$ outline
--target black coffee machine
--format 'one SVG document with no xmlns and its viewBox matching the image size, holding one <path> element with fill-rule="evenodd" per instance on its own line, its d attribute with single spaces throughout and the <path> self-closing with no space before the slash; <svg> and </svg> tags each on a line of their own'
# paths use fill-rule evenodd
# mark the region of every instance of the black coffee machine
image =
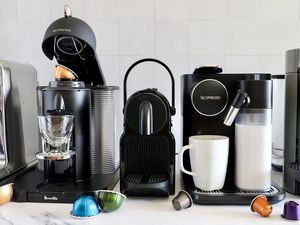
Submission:
<svg viewBox="0 0 300 225">
<path fill-rule="evenodd" d="M 157 59 L 149 58 L 139 60 L 130 66 L 125 75 L 124 82 L 124 131 L 121 137 L 120 142 L 121 167 L 120 182 L 120 188 L 121 192 L 129 196 L 149 196 L 160 197 L 174 194 L 175 188 L 175 139 L 171 131 L 171 118 L 175 113 L 175 88 L 174 79 L 171 71 L 167 65 Z M 145 62 L 152 62 L 157 63 L 164 67 L 170 75 L 172 87 L 172 105 L 170 105 L 166 97 L 156 89 L 150 88 L 138 91 L 133 94 L 127 99 L 127 77 L 134 67 Z"/>
<path fill-rule="evenodd" d="M 48 115 L 74 115 L 74 126 L 70 147 L 75 153 L 67 159 L 40 158 L 38 165 L 16 179 L 14 187 L 14 200 L 21 202 L 59 202 L 70 203 L 75 201 L 77 197 L 83 194 L 94 194 L 97 190 L 113 188 L 118 180 L 119 161 L 116 129 L 117 129 L 116 115 L 118 106 L 118 87 L 106 86 L 102 71 L 97 59 L 96 50 L 96 39 L 94 33 L 88 24 L 81 20 L 71 16 L 70 9 L 65 6 L 65 16 L 53 22 L 48 28 L 45 34 L 42 46 L 43 51 L 49 59 L 55 58 L 61 67 L 66 68 L 74 74 L 74 78 L 58 78 L 54 81 L 50 81 L 48 86 L 37 86 L 38 114 L 43 116 Z"/>
<path fill-rule="evenodd" d="M 300 127 L 299 123 L 300 115 L 300 106 L 299 102 L 300 94 L 300 90 L 299 86 L 300 82 L 299 75 L 300 69 L 299 65 L 300 59 L 300 49 L 293 49 L 286 51 L 286 77 L 285 100 L 285 116 L 284 157 L 284 167 L 283 171 L 284 173 L 283 186 L 285 190 L 291 193 L 296 195 L 300 195 L 300 152 L 299 143 Z"/>
<path fill-rule="evenodd" d="M 185 190 L 189 192 L 192 197 L 194 202 L 198 204 L 226 204 L 224 205 L 236 204 L 240 205 L 249 204 L 254 197 L 259 194 L 263 194 L 267 196 L 269 201 L 273 203 L 280 201 L 284 198 L 284 193 L 279 187 L 274 184 L 270 190 L 261 192 L 251 191 L 243 191 L 238 189 L 234 184 L 235 150 L 235 126 L 228 126 L 224 124 L 230 117 L 235 118 L 232 115 L 237 113 L 237 109 L 232 106 L 239 89 L 241 89 L 243 81 L 271 81 L 271 74 L 222 74 L 222 68 L 218 66 L 205 66 L 196 68 L 193 74 L 186 74 L 181 76 L 182 109 L 183 123 L 183 145 L 187 145 L 189 137 L 195 135 L 223 135 L 229 137 L 229 154 L 227 171 L 225 184 L 222 190 L 210 191 L 203 191 L 195 187 L 191 176 L 181 173 L 183 186 Z M 257 92 L 261 92 L 263 96 L 270 96 L 271 92 L 270 85 L 266 86 L 261 85 L 257 88 Z M 189 154 L 187 151 L 183 157 L 184 166 L 187 170 L 191 170 Z M 243 100 L 234 102 L 242 107 Z M 264 88 L 268 87 L 268 93 Z"/>
</svg>

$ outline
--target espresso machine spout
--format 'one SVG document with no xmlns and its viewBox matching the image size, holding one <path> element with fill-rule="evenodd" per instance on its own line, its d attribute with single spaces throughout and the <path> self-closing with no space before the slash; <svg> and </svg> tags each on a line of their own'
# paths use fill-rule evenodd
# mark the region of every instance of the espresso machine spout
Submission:
<svg viewBox="0 0 300 225">
<path fill-rule="evenodd" d="M 242 107 L 244 107 L 249 104 L 250 100 L 247 93 L 239 89 L 228 111 L 225 117 L 224 121 L 224 125 L 229 126 L 231 126 L 235 119 L 239 111 Z"/>
</svg>

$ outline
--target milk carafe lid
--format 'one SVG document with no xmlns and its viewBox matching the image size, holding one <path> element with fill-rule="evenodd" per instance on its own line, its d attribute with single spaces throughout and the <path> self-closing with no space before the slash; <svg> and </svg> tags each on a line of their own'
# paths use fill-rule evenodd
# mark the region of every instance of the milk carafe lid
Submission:
<svg viewBox="0 0 300 225">
<path fill-rule="evenodd" d="M 250 100 L 245 108 L 266 109 L 271 109 L 272 107 L 272 80 L 243 80 L 239 81 L 239 89 L 247 93 Z"/>
</svg>

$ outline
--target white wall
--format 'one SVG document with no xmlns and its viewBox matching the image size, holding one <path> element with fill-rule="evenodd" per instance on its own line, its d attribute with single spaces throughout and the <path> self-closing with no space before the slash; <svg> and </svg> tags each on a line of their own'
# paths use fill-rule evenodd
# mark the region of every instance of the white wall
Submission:
<svg viewBox="0 0 300 225">
<path fill-rule="evenodd" d="M 98 42 L 97 51 L 108 85 L 122 85 L 123 77 L 127 68 L 136 60 L 145 57 L 155 57 L 166 62 L 174 73 L 176 81 L 176 91 L 177 115 L 174 119 L 176 137 L 180 146 L 180 86 L 179 79 L 181 74 L 192 72 L 195 66 L 203 64 L 217 64 L 222 65 L 225 72 L 270 72 L 275 74 L 284 73 L 284 54 L 287 49 L 300 47 L 300 25 L 299 0 L 0 0 L 0 58 L 27 62 L 37 67 L 40 84 L 46 84 L 52 77 L 55 62 L 52 62 L 45 57 L 41 49 L 42 38 L 47 27 L 53 20 L 63 16 L 63 5 L 67 3 L 71 6 L 73 16 L 81 18 L 91 25 L 95 32 Z M 147 64 L 136 69 L 129 80 L 129 92 L 146 87 L 157 87 L 169 97 L 169 80 L 166 73 L 162 69 Z"/>
</svg>

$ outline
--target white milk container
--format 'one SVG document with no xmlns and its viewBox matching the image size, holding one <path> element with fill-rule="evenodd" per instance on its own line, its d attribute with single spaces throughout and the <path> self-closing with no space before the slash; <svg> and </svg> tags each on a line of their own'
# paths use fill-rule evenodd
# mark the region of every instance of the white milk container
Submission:
<svg viewBox="0 0 300 225">
<path fill-rule="evenodd" d="M 251 81 L 240 81 L 240 89 L 248 94 L 248 103 L 240 109 L 235 121 L 235 183 L 237 187 L 243 190 L 258 190 L 256 191 L 269 190 L 271 187 L 271 167 L 272 145 L 272 80 L 266 81 L 253 80 Z"/>
<path fill-rule="evenodd" d="M 238 188 L 245 190 L 268 190 L 271 186 L 271 164 L 272 142 L 272 138 L 271 109 L 250 109 L 246 108 L 240 110 L 240 112 L 236 119 L 235 126 L 235 183 Z"/>
</svg>

